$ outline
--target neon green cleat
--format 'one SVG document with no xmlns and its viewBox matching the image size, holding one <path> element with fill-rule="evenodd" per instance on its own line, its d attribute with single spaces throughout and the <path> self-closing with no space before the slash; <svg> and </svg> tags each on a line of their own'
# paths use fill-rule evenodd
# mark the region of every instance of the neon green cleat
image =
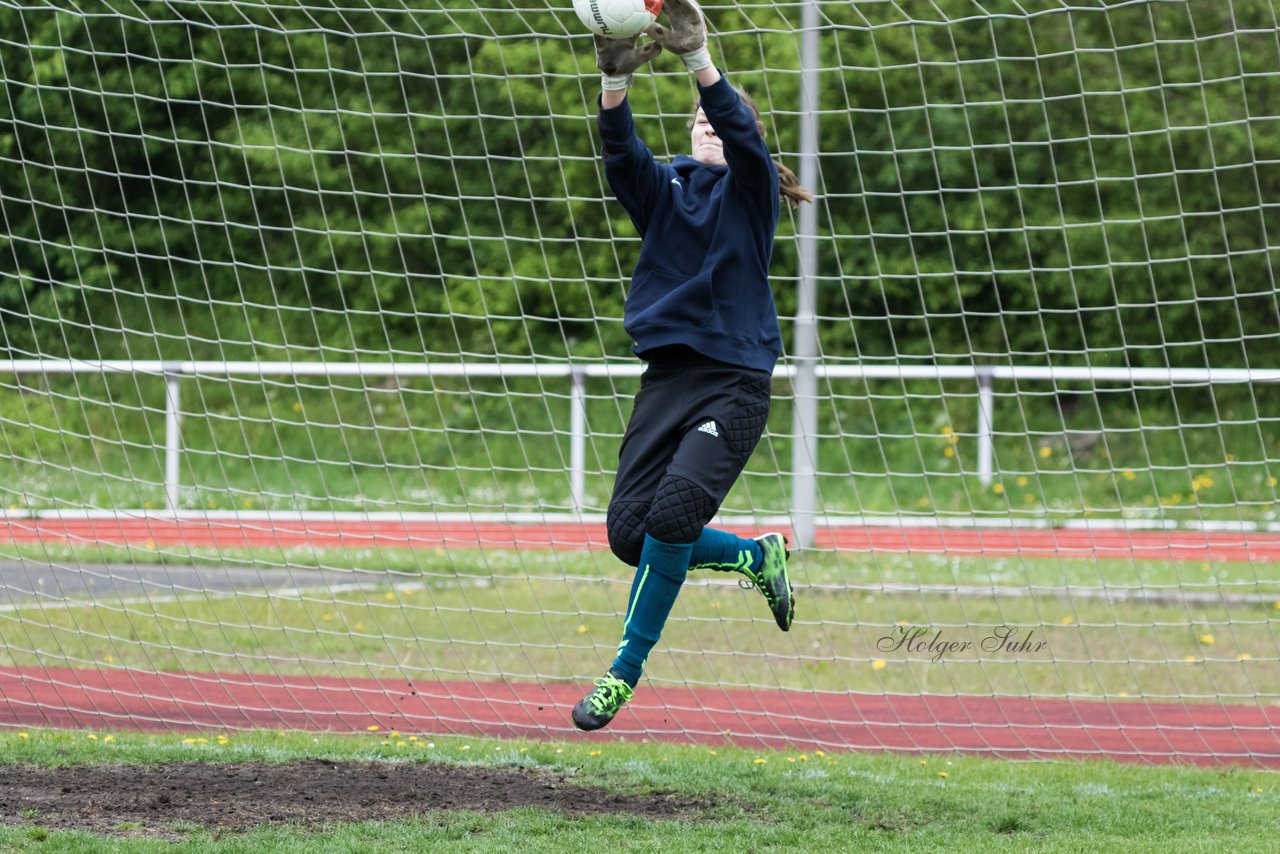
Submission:
<svg viewBox="0 0 1280 854">
<path fill-rule="evenodd" d="M 794 613 L 794 597 L 787 566 L 789 555 L 786 538 L 780 533 L 768 533 L 755 538 L 763 553 L 763 559 L 759 568 L 747 568 L 744 573 L 766 598 L 777 624 L 782 631 L 788 631 L 792 624 Z"/>
<path fill-rule="evenodd" d="M 595 688 L 574 706 L 572 713 L 573 723 L 580 729 L 586 731 L 597 730 L 609 724 L 625 702 L 634 696 L 634 688 L 610 672 L 595 680 Z"/>
</svg>

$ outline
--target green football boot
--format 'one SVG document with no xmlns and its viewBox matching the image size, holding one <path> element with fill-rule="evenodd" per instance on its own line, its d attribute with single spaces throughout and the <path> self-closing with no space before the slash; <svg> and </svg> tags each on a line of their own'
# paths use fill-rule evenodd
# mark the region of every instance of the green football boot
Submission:
<svg viewBox="0 0 1280 854">
<path fill-rule="evenodd" d="M 573 722 L 580 730 L 593 731 L 604 727 L 610 723 L 625 702 L 634 696 L 634 688 L 610 672 L 595 680 L 595 688 L 574 706 L 572 713 Z"/>
<path fill-rule="evenodd" d="M 768 533 L 755 538 L 763 553 L 763 559 L 759 568 L 749 568 L 743 571 L 754 586 L 759 589 L 766 599 L 777 624 L 782 631 L 788 631 L 792 624 L 794 613 L 794 597 L 787 566 L 789 555 L 786 538 L 780 533 Z"/>
</svg>

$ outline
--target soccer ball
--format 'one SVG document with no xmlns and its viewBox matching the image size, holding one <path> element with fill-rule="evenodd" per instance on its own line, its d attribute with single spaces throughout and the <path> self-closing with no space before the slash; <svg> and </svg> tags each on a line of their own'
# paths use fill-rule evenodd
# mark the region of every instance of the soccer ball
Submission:
<svg viewBox="0 0 1280 854">
<path fill-rule="evenodd" d="M 584 25 L 595 34 L 612 39 L 628 39 L 638 34 L 655 21 L 662 8 L 663 0 L 574 0 L 574 10 Z"/>
</svg>

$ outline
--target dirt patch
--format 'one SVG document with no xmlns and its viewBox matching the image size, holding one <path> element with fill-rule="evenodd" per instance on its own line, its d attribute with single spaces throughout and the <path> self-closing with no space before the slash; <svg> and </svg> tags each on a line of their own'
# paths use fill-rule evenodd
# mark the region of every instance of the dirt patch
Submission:
<svg viewBox="0 0 1280 854">
<path fill-rule="evenodd" d="M 11 765 L 0 769 L 0 822 L 111 834 L 175 836 L 191 825 L 235 831 L 271 823 L 310 825 L 403 818 L 435 810 L 501 810 L 516 807 L 538 807 L 568 814 L 629 813 L 653 819 L 694 819 L 712 804 L 672 793 L 625 794 L 576 784 L 566 775 L 541 769 L 429 764 L 309 760 L 287 763 L 179 763 L 148 765 L 103 765 L 50 768 Z"/>
</svg>

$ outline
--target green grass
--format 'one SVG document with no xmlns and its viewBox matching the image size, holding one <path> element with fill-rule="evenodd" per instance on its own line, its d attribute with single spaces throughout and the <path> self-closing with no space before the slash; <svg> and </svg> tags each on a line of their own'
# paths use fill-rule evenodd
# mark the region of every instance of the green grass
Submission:
<svg viewBox="0 0 1280 854">
<path fill-rule="evenodd" d="M 1129 766 L 1108 762 L 1017 763 L 977 758 L 846 753 L 752 752 L 735 748 L 613 743 L 549 743 L 432 736 L 409 742 L 406 735 L 361 737 L 294 733 L 225 733 L 225 745 L 212 736 L 86 733 L 30 730 L 0 733 L 0 764 L 150 763 L 184 761 L 285 761 L 297 759 L 424 761 L 474 765 L 535 766 L 573 774 L 573 784 L 626 792 L 667 791 L 712 802 L 701 821 L 655 821 L 631 814 L 567 818 L 559 813 L 527 808 L 495 813 L 426 813 L 412 819 L 337 825 L 319 829 L 268 825 L 240 835 L 194 826 L 168 827 L 184 838 L 179 842 L 105 837 L 39 828 L 39 816 L 6 815 L 0 825 L 0 850 L 71 851 L 268 851 L 459 850 L 781 851 L 1110 852 L 1117 851 L 1256 852 L 1274 851 L 1274 817 L 1280 809 L 1280 785 L 1275 774 L 1251 770 Z"/>
<path fill-rule="evenodd" d="M 653 684 L 747 686 L 802 690 L 961 693 L 1257 702 L 1280 683 L 1280 590 L 1256 565 L 901 558 L 854 559 L 845 554 L 797 560 L 798 623 L 789 634 L 777 632 L 758 593 L 739 589 L 728 574 L 696 573 L 682 593 L 648 669 Z M 605 552 L 346 551 L 207 553 L 198 557 L 214 566 L 258 566 L 292 587 L 288 566 L 317 565 L 345 570 L 344 578 L 368 588 L 334 593 L 319 589 L 277 597 L 252 589 L 232 595 L 196 591 L 173 598 L 101 598 L 91 602 L 36 601 L 0 611 L 0 664 L 17 666 L 108 666 L 171 670 L 295 673 L 425 679 L 477 678 L 577 682 L 603 671 L 613 656 L 631 573 Z M 930 654 L 881 650 L 880 641 L 904 624 L 943 632 L 947 640 L 979 642 L 1003 624 L 1047 643 L 1040 652 L 1011 654 L 962 653 L 934 662 Z M 1186 592 L 1266 595 L 1246 602 L 1117 602 L 1060 593 L 1063 585 L 1106 588 L 1179 586 Z M 1035 594 L 1016 597 L 880 591 L 881 582 L 1031 588 Z M 96 550 L 44 557 L 91 572 L 100 560 L 131 557 Z M 138 558 L 192 563 L 193 554 L 142 551 Z"/>
</svg>

